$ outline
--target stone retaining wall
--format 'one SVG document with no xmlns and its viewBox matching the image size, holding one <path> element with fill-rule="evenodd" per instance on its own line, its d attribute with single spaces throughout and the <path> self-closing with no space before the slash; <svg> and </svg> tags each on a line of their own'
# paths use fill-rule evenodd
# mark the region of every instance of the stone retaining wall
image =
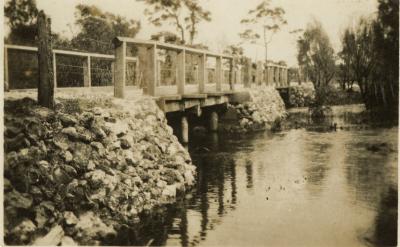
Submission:
<svg viewBox="0 0 400 247">
<path fill-rule="evenodd" d="M 230 133 L 244 133 L 253 131 L 273 128 L 278 122 L 286 116 L 285 105 L 276 88 L 264 86 L 259 88 L 249 89 L 250 101 L 241 104 L 229 105 L 228 111 L 224 117 L 222 117 L 221 130 Z M 229 120 L 225 124 L 224 120 Z"/>
<path fill-rule="evenodd" d="M 114 238 L 122 225 L 134 225 L 140 221 L 140 212 L 149 210 L 158 204 L 174 201 L 177 192 L 185 190 L 194 183 L 195 170 L 188 153 L 180 144 L 167 124 L 164 114 L 156 105 L 152 99 L 144 98 L 136 101 L 120 100 L 112 98 L 88 98 L 82 97 L 77 99 L 58 99 L 55 111 L 37 106 L 35 101 L 29 98 L 11 100 L 6 98 L 5 103 L 5 116 L 4 145 L 5 149 L 4 168 L 4 212 L 5 240 L 7 244 L 13 245 L 39 243 L 43 245 L 72 244 L 97 245 Z"/>
</svg>

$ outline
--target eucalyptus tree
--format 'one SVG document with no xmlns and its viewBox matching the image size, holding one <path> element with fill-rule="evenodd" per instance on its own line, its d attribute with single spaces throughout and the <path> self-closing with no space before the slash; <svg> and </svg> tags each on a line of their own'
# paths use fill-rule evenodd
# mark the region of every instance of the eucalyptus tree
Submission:
<svg viewBox="0 0 400 247">
<path fill-rule="evenodd" d="M 326 90 L 328 89 L 328 85 L 334 77 L 336 68 L 335 67 L 335 55 L 334 50 L 332 47 L 328 36 L 324 30 L 320 22 L 314 20 L 313 22 L 308 24 L 302 36 L 298 41 L 298 53 L 297 57 L 299 65 L 305 69 L 305 71 L 313 83 L 316 90 L 317 102 L 318 104 L 323 105 L 324 103 Z"/>
<path fill-rule="evenodd" d="M 94 5 L 88 5 L 80 4 L 76 6 L 75 23 L 79 28 L 79 32 L 75 34 L 71 41 L 72 47 L 87 51 L 103 53 L 109 53 L 113 52 L 112 41 L 115 36 L 123 36 L 134 37 L 139 32 L 141 25 L 139 21 L 123 17 L 112 13 L 106 12 Z"/>
<path fill-rule="evenodd" d="M 36 26 L 38 11 L 35 0 L 10 0 L 5 4 L 4 9 L 4 14 L 6 18 L 6 22 L 10 28 L 10 33 L 8 37 L 8 42 L 16 44 L 27 45 L 35 45 L 35 38 L 37 34 L 37 30 Z"/>
<path fill-rule="evenodd" d="M 243 41 L 252 43 L 253 44 L 258 44 L 259 39 L 263 41 L 263 45 L 265 48 L 265 61 L 268 61 L 268 46 L 272 41 L 273 36 L 280 30 L 282 26 L 288 24 L 284 16 L 285 12 L 283 8 L 279 7 L 271 7 L 271 0 L 264 0 L 254 8 L 249 10 L 246 18 L 242 19 L 241 22 L 246 28 L 243 32 L 239 33 L 239 35 Z"/>
<path fill-rule="evenodd" d="M 188 33 L 189 37 L 189 44 L 193 45 L 195 38 L 198 33 L 198 25 L 203 21 L 211 21 L 211 12 L 203 8 L 198 0 L 139 0 L 145 2 L 148 6 L 145 11 L 145 13 L 148 17 L 149 22 L 158 27 L 160 27 L 164 24 L 169 24 L 175 26 L 180 35 L 180 39 L 182 44 L 187 44 L 186 34 Z"/>
</svg>

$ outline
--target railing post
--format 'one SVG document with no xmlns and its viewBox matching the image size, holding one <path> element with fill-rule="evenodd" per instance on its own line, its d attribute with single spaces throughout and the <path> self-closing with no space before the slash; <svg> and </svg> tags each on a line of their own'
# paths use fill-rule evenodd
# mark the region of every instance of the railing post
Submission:
<svg viewBox="0 0 400 247">
<path fill-rule="evenodd" d="M 269 66 L 269 85 L 272 86 L 274 85 L 274 71 L 272 66 Z"/>
<path fill-rule="evenodd" d="M 54 81 L 54 88 L 57 88 L 57 73 L 56 58 L 56 54 L 53 50 L 53 65 Z"/>
<path fill-rule="evenodd" d="M 284 74 L 285 78 L 285 83 L 288 87 L 289 86 L 288 77 L 288 70 L 286 66 Z"/>
<path fill-rule="evenodd" d="M 40 11 L 37 18 L 37 27 L 39 44 L 38 49 L 39 80 L 38 87 L 38 101 L 39 105 L 50 108 L 54 108 L 54 77 L 52 61 L 52 47 L 51 26 L 51 22 L 49 18 L 47 18 L 43 11 Z"/>
<path fill-rule="evenodd" d="M 256 71 L 256 83 L 257 85 L 261 85 L 262 83 L 262 66 L 263 66 L 261 61 L 259 61 L 257 62 Z"/>
<path fill-rule="evenodd" d="M 87 57 L 88 69 L 88 74 L 89 86 L 90 88 L 92 84 L 91 75 L 91 57 L 89 56 Z"/>
<path fill-rule="evenodd" d="M 115 73 L 114 92 L 114 96 L 118 98 L 124 98 L 125 85 L 126 81 L 126 61 L 125 56 L 126 58 L 126 42 L 118 42 L 117 40 L 116 44 L 117 42 L 115 49 Z"/>
<path fill-rule="evenodd" d="M 8 62 L 8 51 L 7 47 L 4 47 L 4 89 L 5 91 L 9 91 L 9 86 L 10 88 L 9 83 L 10 83 L 9 80 Z"/>
<path fill-rule="evenodd" d="M 251 87 L 252 77 L 252 63 L 250 58 L 246 58 L 244 73 L 244 87 L 249 88 Z"/>
<path fill-rule="evenodd" d="M 199 91 L 200 93 L 204 93 L 205 91 L 205 85 L 207 82 L 207 75 L 206 60 L 206 54 L 202 54 L 201 56 L 200 54 L 199 71 Z"/>
<path fill-rule="evenodd" d="M 157 55 L 156 51 L 157 49 L 156 44 L 155 44 L 150 47 L 140 46 L 138 48 L 138 54 L 140 67 L 143 72 L 143 83 L 144 93 L 151 96 L 155 96 L 156 94 L 157 76 Z"/>
<path fill-rule="evenodd" d="M 185 92 L 185 83 L 186 79 L 185 61 L 185 57 L 186 55 L 185 50 L 181 50 L 183 51 L 180 51 L 177 57 L 177 68 L 178 72 L 177 74 L 177 78 L 178 94 L 183 95 Z"/>
<path fill-rule="evenodd" d="M 111 75 L 112 75 L 111 77 L 113 87 L 115 83 L 115 63 L 114 60 L 111 64 Z"/>
<path fill-rule="evenodd" d="M 235 90 L 235 86 L 236 80 L 235 82 L 236 70 L 236 60 L 235 58 L 231 58 L 230 61 L 230 78 L 229 82 L 231 90 L 233 91 Z"/>
<path fill-rule="evenodd" d="M 90 56 L 87 56 L 87 58 L 84 62 L 83 64 L 84 82 L 84 87 L 91 87 L 91 60 Z"/>
<path fill-rule="evenodd" d="M 219 55 L 216 59 L 216 69 L 215 73 L 216 81 L 216 89 L 218 92 L 222 91 L 222 77 L 223 79 L 222 57 L 220 56 Z"/>
</svg>

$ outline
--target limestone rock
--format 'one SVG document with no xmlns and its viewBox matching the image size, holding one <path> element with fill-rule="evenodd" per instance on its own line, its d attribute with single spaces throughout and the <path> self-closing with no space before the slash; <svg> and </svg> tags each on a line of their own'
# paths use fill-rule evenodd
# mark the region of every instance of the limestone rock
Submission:
<svg viewBox="0 0 400 247">
<path fill-rule="evenodd" d="M 72 238 L 68 236 L 64 236 L 61 240 L 61 246 L 78 246 L 78 245 Z"/>
<path fill-rule="evenodd" d="M 65 211 L 63 215 L 66 225 L 76 225 L 78 223 L 78 219 L 73 212 L 69 211 Z"/>
<path fill-rule="evenodd" d="M 44 246 L 56 246 L 60 244 L 62 239 L 64 236 L 64 232 L 63 228 L 59 225 L 57 225 L 51 229 L 44 237 L 39 238 L 34 241 L 33 245 Z"/>
<path fill-rule="evenodd" d="M 16 226 L 11 230 L 11 234 L 19 237 L 20 243 L 23 243 L 29 240 L 31 236 L 34 232 L 36 230 L 36 226 L 35 225 L 32 221 L 28 219 L 24 219 L 23 221 Z"/>
<path fill-rule="evenodd" d="M 75 126 L 77 123 L 78 122 L 76 118 L 70 115 L 66 114 L 60 114 L 59 117 L 60 120 L 64 128 L 65 127 Z"/>
</svg>

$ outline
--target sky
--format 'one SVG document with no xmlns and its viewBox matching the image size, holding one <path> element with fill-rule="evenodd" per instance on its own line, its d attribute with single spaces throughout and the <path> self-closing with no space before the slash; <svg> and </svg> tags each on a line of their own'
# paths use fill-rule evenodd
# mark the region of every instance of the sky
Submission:
<svg viewBox="0 0 400 247">
<path fill-rule="evenodd" d="M 294 29 L 305 28 L 307 24 L 314 19 L 319 20 L 330 37 L 332 45 L 336 51 L 340 51 L 340 37 L 342 30 L 360 16 L 367 16 L 376 13 L 377 7 L 377 0 L 271 0 L 271 6 L 282 7 L 285 11 L 285 17 L 288 23 L 274 36 L 268 50 L 268 59 L 276 61 L 283 60 L 290 66 L 297 66 L 296 52 L 296 43 L 297 35 L 288 33 Z M 52 31 L 59 33 L 64 36 L 69 37 L 78 31 L 74 24 L 75 5 L 80 4 L 96 5 L 103 10 L 129 18 L 141 21 L 142 27 L 136 38 L 149 39 L 151 34 L 161 30 L 148 23 L 146 16 L 143 14 L 145 7 L 144 3 L 136 0 L 37 0 L 38 8 L 44 10 L 52 19 Z M 240 43 L 238 33 L 244 30 L 244 26 L 240 24 L 240 20 L 246 17 L 248 10 L 254 8 L 262 0 L 200 0 L 205 9 L 211 11 L 213 21 L 202 23 L 199 28 L 199 34 L 195 41 L 205 43 L 212 51 L 221 52 L 227 45 Z M 244 44 L 245 54 L 253 59 L 260 60 L 264 59 L 265 49 L 259 45 Z M 173 26 L 165 25 L 163 29 L 175 30 Z"/>
</svg>

